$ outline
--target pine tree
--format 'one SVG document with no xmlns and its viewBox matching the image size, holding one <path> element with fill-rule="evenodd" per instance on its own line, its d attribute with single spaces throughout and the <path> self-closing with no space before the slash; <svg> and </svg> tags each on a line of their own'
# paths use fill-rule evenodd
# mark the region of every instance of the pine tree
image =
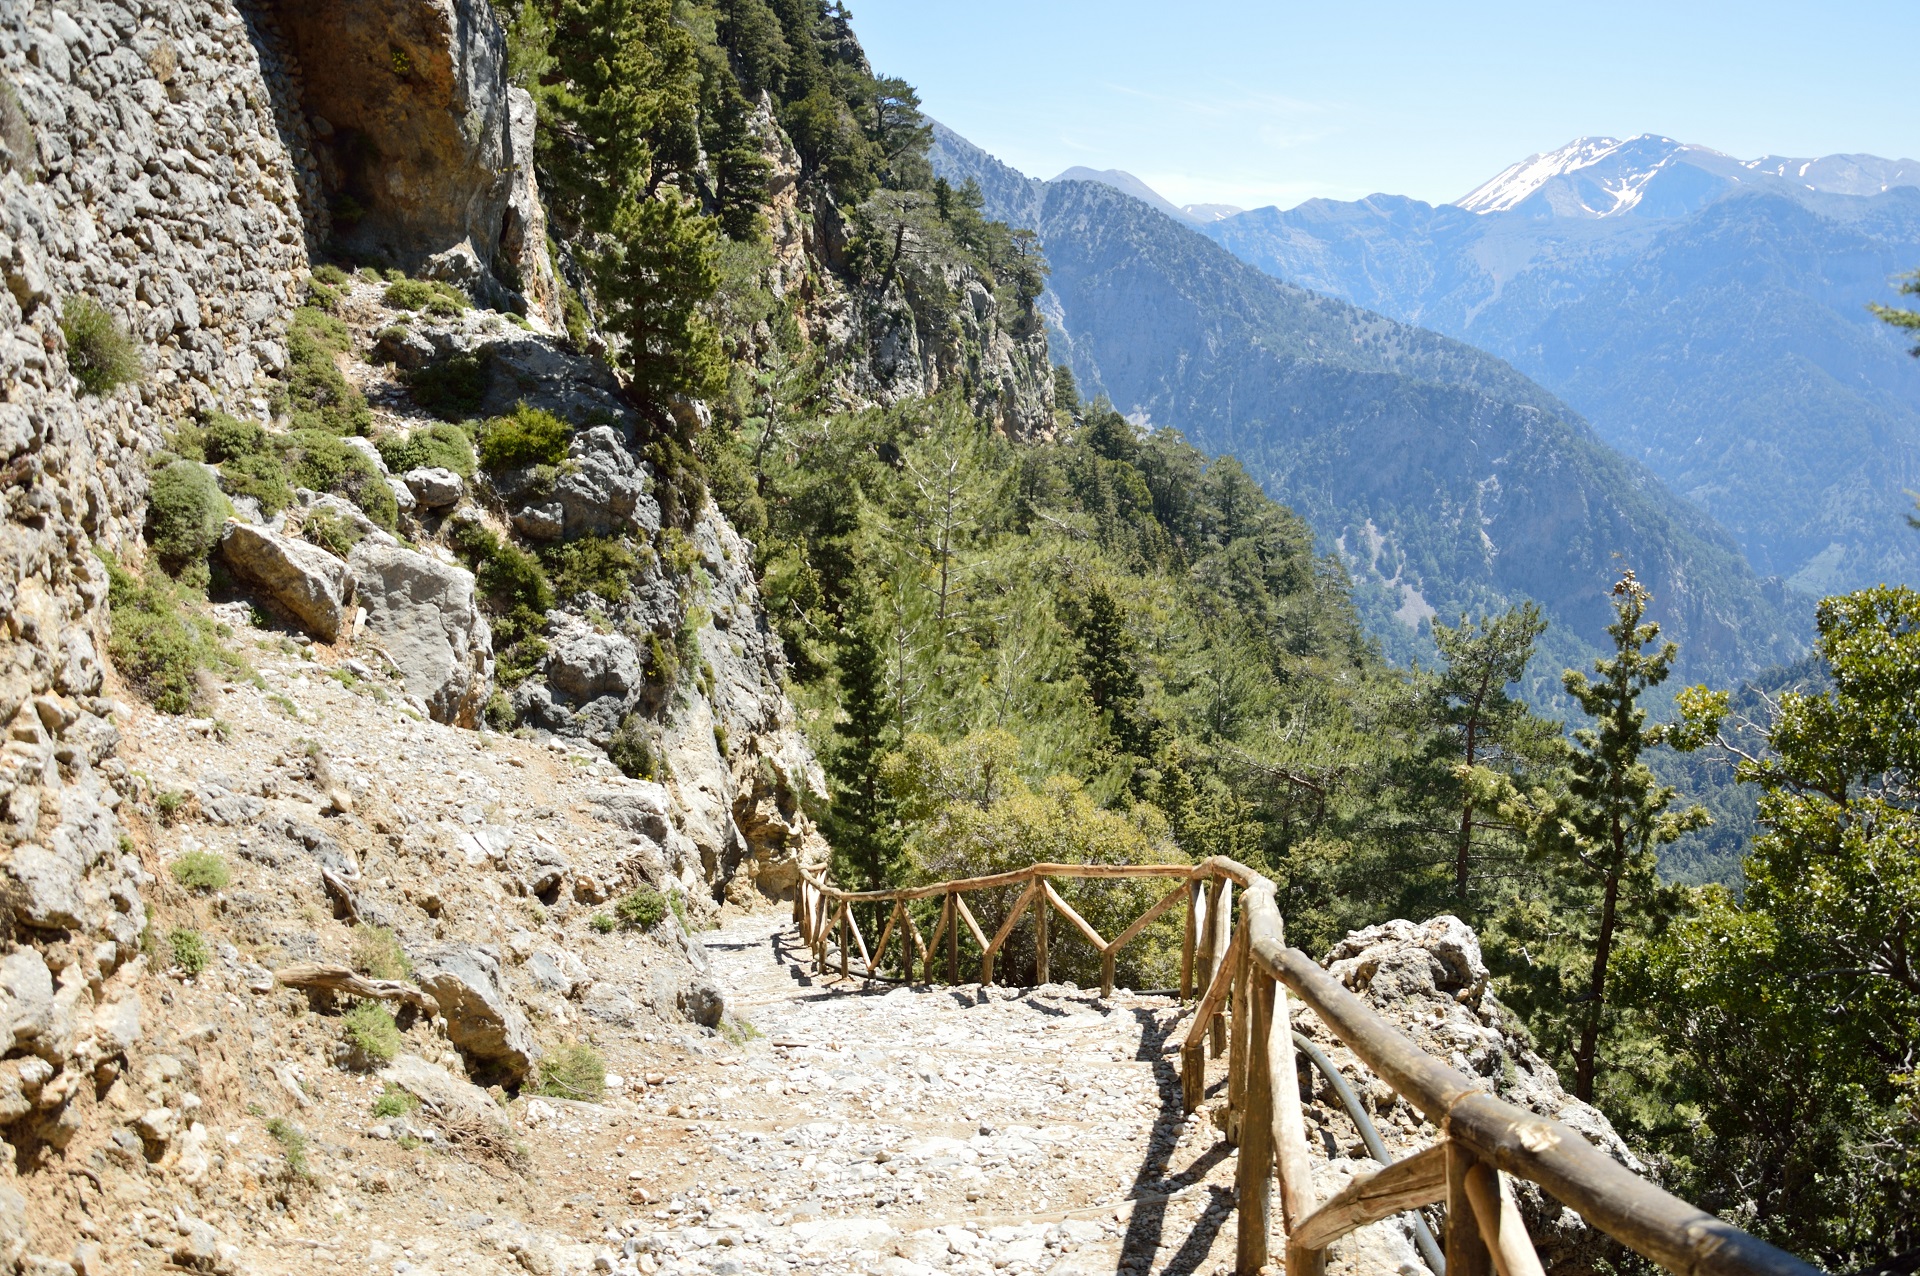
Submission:
<svg viewBox="0 0 1920 1276">
<path fill-rule="evenodd" d="M 842 883 L 855 883 L 854 889 L 871 890 L 889 886 L 900 852 L 892 799 L 881 775 L 882 762 L 895 739 L 894 707 L 887 688 L 886 653 L 862 617 L 854 617 L 840 629 L 838 649 L 841 719 L 835 726 L 836 746 L 828 759 L 831 805 L 824 825 L 835 856 L 834 877 Z"/>
<path fill-rule="evenodd" d="M 1608 983 L 1616 948 L 1624 938 L 1637 939 L 1658 931 L 1675 905 L 1674 891 L 1661 885 L 1656 874 L 1656 849 L 1709 822 L 1704 807 L 1669 811 L 1675 789 L 1659 784 L 1641 756 L 1673 735 L 1674 727 L 1647 724 L 1641 696 L 1666 680 L 1679 649 L 1671 641 L 1650 652 L 1660 627 L 1644 619 L 1650 596 L 1629 568 L 1611 590 L 1617 620 L 1608 628 L 1615 654 L 1594 661 L 1597 681 L 1568 669 L 1562 684 L 1594 724 L 1575 732 L 1567 795 L 1547 805 L 1534 827 L 1537 844 L 1563 876 L 1563 889 L 1575 902 L 1574 936 L 1584 949 L 1585 987 L 1572 1001 L 1569 1029 L 1578 1028 L 1572 1047 L 1577 1098 L 1593 1101 L 1601 1036 L 1615 1017 Z M 1566 1007 L 1541 1007 L 1547 1013 L 1566 1013 Z"/>
<path fill-rule="evenodd" d="M 1554 727 L 1531 714 L 1526 705 L 1510 696 L 1507 689 L 1522 678 L 1536 642 L 1548 626 L 1531 601 L 1497 616 L 1474 622 L 1463 617 L 1458 625 L 1433 624 L 1433 638 L 1446 665 L 1430 692 L 1436 731 L 1430 760 L 1445 766 L 1439 783 L 1459 813 L 1452 840 L 1455 903 L 1469 912 L 1474 874 L 1485 832 L 1512 832 L 1512 823 L 1499 813 L 1499 798 L 1523 784 L 1528 771 L 1554 753 Z"/>
</svg>

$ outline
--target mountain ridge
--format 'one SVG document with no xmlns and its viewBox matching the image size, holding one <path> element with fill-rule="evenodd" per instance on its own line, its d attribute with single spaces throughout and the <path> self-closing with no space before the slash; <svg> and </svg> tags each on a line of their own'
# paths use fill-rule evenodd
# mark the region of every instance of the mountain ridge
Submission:
<svg viewBox="0 0 1920 1276">
<path fill-rule="evenodd" d="M 1605 622 L 1605 594 L 1619 549 L 1652 580 L 1691 677 L 1773 662 L 1798 650 L 1798 638 L 1773 594 L 1749 573 L 1731 537 L 1665 489 L 1650 470 L 1611 453 L 1564 403 L 1496 356 L 1267 276 L 1156 211 L 1099 183 L 1027 179 L 945 128 L 935 127 L 934 167 L 951 181 L 977 180 L 991 215 L 1037 231 L 1054 272 L 1042 308 L 1055 334 L 1055 349 L 1090 393 L 1106 393 L 1121 411 L 1181 430 L 1208 452 L 1235 454 L 1269 491 L 1307 517 L 1326 546 L 1342 548 L 1371 631 L 1404 654 L 1420 653 L 1408 614 L 1454 614 L 1537 598 L 1556 624 L 1539 667 L 1580 662 Z M 1551 702 L 1556 683 L 1537 677 L 1530 694 Z"/>
<path fill-rule="evenodd" d="M 1501 357 L 1566 400 L 1613 446 L 1636 458 L 1732 532 L 1755 569 L 1808 596 L 1920 575 L 1920 548 L 1903 522 L 1920 450 L 1920 387 L 1901 343 L 1866 311 L 1866 301 L 1894 296 L 1890 278 L 1920 262 L 1920 188 L 1904 184 L 1920 165 L 1855 156 L 1744 161 L 1650 135 L 1624 143 L 1591 138 L 1512 167 L 1456 204 L 1434 205 L 1392 194 L 1254 210 L 1198 230 L 1270 275 L 1466 340 Z M 1863 173 L 1888 190 L 1855 195 Z"/>
</svg>

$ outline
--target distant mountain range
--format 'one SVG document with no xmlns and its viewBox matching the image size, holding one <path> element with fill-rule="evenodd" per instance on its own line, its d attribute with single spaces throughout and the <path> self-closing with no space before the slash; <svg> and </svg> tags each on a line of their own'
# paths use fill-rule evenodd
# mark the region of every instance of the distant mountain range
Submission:
<svg viewBox="0 0 1920 1276">
<path fill-rule="evenodd" d="M 1457 337 L 1502 357 L 1584 415 L 1604 440 L 1647 466 L 1731 532 L 1756 570 L 1809 597 L 1884 581 L 1920 582 L 1920 537 L 1903 520 L 1920 480 L 1920 374 L 1898 336 L 1871 318 L 1865 303 L 1894 298 L 1893 276 L 1920 267 L 1920 163 L 1861 155 L 1740 160 L 1703 147 L 1647 134 L 1633 139 L 1587 138 L 1516 164 L 1449 206 L 1383 194 L 1352 202 L 1313 200 L 1285 212 L 1269 206 L 1196 227 L 1245 261 L 1294 284 Z"/>
<path fill-rule="evenodd" d="M 1173 219 L 1197 228 L 1245 212 L 1237 206 L 1222 204 L 1193 204 L 1177 206 L 1161 196 L 1138 177 L 1119 169 L 1098 170 L 1076 165 L 1053 178 L 1055 182 L 1074 181 L 1089 181 L 1106 185 L 1138 199 Z"/>
<path fill-rule="evenodd" d="M 1589 657 L 1610 616 L 1606 593 L 1622 562 L 1633 565 L 1656 592 L 1656 615 L 1683 646 L 1681 678 L 1729 681 L 1802 651 L 1805 620 L 1753 575 L 1729 536 L 1640 465 L 1616 455 L 1566 404 L 1498 358 L 1460 342 L 1279 280 L 1237 259 L 1172 213 L 1118 189 L 1115 173 L 1043 182 L 1023 176 L 944 128 L 936 128 L 933 165 L 949 181 L 978 181 L 990 215 L 1037 231 L 1052 269 L 1045 307 L 1059 359 L 1071 365 L 1085 395 L 1104 394 L 1123 412 L 1181 431 L 1210 453 L 1235 455 L 1259 483 L 1310 519 L 1327 548 L 1340 550 L 1355 579 L 1355 599 L 1371 631 L 1399 658 L 1429 652 L 1423 622 L 1535 599 L 1553 625 L 1527 692 L 1537 704 L 1556 704 L 1558 669 Z M 1253 213 L 1212 224 L 1232 227 Z"/>
</svg>

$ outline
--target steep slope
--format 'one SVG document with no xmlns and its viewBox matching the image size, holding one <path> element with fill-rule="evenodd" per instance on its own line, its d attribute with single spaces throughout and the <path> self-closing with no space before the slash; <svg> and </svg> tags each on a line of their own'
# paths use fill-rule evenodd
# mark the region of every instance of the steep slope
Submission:
<svg viewBox="0 0 1920 1276">
<path fill-rule="evenodd" d="M 1652 580 L 1663 624 L 1684 646 L 1687 676 L 1713 676 L 1759 667 L 1798 649 L 1793 630 L 1722 532 L 1666 491 L 1646 470 L 1611 453 L 1557 400 L 1509 366 L 1468 346 L 1272 280 L 1130 198 L 1099 184 L 1031 182 L 944 129 L 937 136 L 935 163 L 952 181 L 978 180 L 991 213 L 1038 230 L 1052 266 L 1049 315 L 1060 352 L 1089 392 L 1106 393 L 1120 408 L 1181 429 L 1208 451 L 1233 453 L 1276 496 L 1305 514 L 1325 543 L 1339 545 L 1359 581 L 1357 595 L 1372 631 L 1405 645 L 1423 615 L 1484 609 L 1528 596 L 1541 602 L 1555 626 L 1542 668 L 1575 657 L 1606 622 L 1605 592 L 1621 556 Z M 1553 691 L 1544 678 L 1532 690 L 1546 699 Z"/>
<path fill-rule="evenodd" d="M 1890 297 L 1889 278 L 1920 263 L 1920 175 L 1914 163 L 1865 156 L 1739 161 L 1704 148 L 1646 136 L 1626 142 L 1589 138 L 1515 166 L 1455 204 L 1436 207 L 1395 196 L 1255 210 L 1201 229 L 1243 259 L 1282 279 L 1448 333 L 1502 356 L 1583 413 L 1603 439 L 1645 464 L 1732 532 L 1756 570 L 1808 595 L 1915 576 L 1920 550 L 1903 522 L 1920 433 L 1920 382 L 1898 341 L 1867 314 L 1865 302 Z"/>
</svg>

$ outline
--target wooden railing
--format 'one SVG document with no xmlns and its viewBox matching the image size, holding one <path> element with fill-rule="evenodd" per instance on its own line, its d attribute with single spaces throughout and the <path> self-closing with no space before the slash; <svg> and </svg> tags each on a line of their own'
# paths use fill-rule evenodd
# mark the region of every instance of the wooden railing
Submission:
<svg viewBox="0 0 1920 1276">
<path fill-rule="evenodd" d="M 1268 1263 L 1275 1170 L 1285 1231 L 1285 1271 L 1291 1276 L 1324 1276 L 1328 1246 L 1358 1228 L 1408 1210 L 1445 1203 L 1445 1276 L 1538 1276 L 1543 1270 L 1519 1214 L 1508 1176 L 1534 1182 L 1602 1231 L 1670 1271 L 1687 1276 L 1818 1276 L 1818 1269 L 1667 1193 L 1614 1161 L 1569 1127 L 1488 1094 L 1482 1084 L 1426 1053 L 1299 950 L 1287 947 L 1271 881 L 1236 861 L 1216 857 L 1196 865 L 1035 865 L 1012 872 L 898 890 L 848 893 L 804 873 L 794 906 L 795 923 L 823 974 L 836 931 L 839 975 L 850 976 L 850 937 L 868 978 L 881 974 L 891 937 L 900 935 L 901 969 L 935 983 L 943 938 L 947 982 L 960 983 L 959 938 L 963 924 L 980 952 L 979 983 L 993 983 L 995 961 L 1024 914 L 1031 908 L 1038 982 L 1049 977 L 1048 915 L 1056 911 L 1084 935 L 1101 957 L 1103 993 L 1111 994 L 1116 954 L 1177 902 L 1186 904 L 1179 995 L 1201 999 L 1180 1050 L 1183 1105 L 1191 1113 L 1204 1101 L 1206 1052 L 1228 1055 L 1226 1133 L 1239 1149 L 1236 1177 L 1239 1222 L 1235 1271 L 1250 1276 Z M 1290 1023 L 1288 993 L 1298 997 L 1358 1058 L 1441 1131 L 1439 1143 L 1354 1180 L 1325 1202 L 1315 1199 Z M 1112 941 L 1105 940 L 1054 890 L 1052 879 L 1174 878 L 1177 883 Z M 963 898 L 970 892 L 1010 886 L 1022 889 L 993 936 L 986 935 Z M 893 906 L 869 954 L 852 905 L 864 900 Z M 923 941 L 908 905 L 933 898 L 941 902 L 931 941 Z"/>
</svg>

